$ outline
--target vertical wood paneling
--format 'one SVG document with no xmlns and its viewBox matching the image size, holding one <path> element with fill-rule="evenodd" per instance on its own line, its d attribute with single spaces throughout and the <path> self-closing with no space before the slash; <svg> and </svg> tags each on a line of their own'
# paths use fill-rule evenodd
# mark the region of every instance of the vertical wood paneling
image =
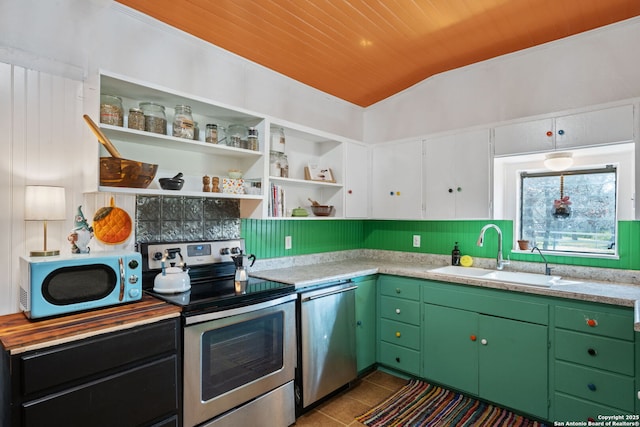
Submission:
<svg viewBox="0 0 640 427">
<path fill-rule="evenodd" d="M 66 238 L 72 226 L 74 211 L 72 206 L 83 198 L 82 190 L 82 156 L 76 156 L 77 149 L 83 142 L 80 127 L 82 82 L 68 79 L 0 62 L 0 139 L 4 153 L 0 158 L 0 180 L 6 185 L 0 186 L 0 233 L 6 237 L 0 240 L 0 314 L 18 312 L 19 285 L 20 281 L 19 257 L 43 246 L 43 224 L 39 222 L 24 222 L 24 185 L 36 184 L 57 185 L 65 187 L 67 204 L 68 220 L 48 222 L 48 248 L 70 251 Z"/>
</svg>

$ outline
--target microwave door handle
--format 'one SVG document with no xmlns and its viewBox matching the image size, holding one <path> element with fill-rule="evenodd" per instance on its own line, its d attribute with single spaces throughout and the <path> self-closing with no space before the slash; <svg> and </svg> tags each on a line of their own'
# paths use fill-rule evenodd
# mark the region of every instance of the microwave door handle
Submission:
<svg viewBox="0 0 640 427">
<path fill-rule="evenodd" d="M 123 301 L 124 297 L 125 287 L 125 277 L 124 262 L 122 257 L 119 258 L 120 278 L 120 284 L 119 301 Z"/>
</svg>

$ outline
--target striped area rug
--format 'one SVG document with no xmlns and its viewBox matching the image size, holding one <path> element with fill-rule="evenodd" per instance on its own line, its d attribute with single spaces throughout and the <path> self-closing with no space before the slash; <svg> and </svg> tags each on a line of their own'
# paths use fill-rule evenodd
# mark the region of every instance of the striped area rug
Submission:
<svg viewBox="0 0 640 427">
<path fill-rule="evenodd" d="M 369 427 L 383 427 L 472 426 L 542 427 L 545 425 L 531 420 L 507 410 L 498 407 L 418 380 L 411 380 L 407 385 L 383 402 L 355 419 Z"/>
</svg>

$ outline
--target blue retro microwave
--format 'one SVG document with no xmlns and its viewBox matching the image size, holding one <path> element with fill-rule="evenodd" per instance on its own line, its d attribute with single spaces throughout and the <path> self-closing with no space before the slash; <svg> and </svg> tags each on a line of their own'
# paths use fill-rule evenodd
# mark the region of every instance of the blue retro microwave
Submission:
<svg viewBox="0 0 640 427">
<path fill-rule="evenodd" d="M 141 300 L 142 294 L 142 279 L 141 254 L 134 251 L 105 251 L 86 254 L 72 254 L 49 257 L 20 257 L 20 308 L 28 318 L 35 319 L 83 311 Z"/>
</svg>

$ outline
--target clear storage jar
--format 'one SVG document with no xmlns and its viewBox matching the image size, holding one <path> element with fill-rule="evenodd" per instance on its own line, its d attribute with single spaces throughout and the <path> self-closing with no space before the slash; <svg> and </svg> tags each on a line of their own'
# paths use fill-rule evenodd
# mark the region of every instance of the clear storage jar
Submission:
<svg viewBox="0 0 640 427">
<path fill-rule="evenodd" d="M 205 133 L 205 142 L 216 144 L 218 143 L 218 128 L 216 124 L 206 124 Z"/>
<path fill-rule="evenodd" d="M 105 124 L 122 127 L 124 119 L 124 112 L 121 98 L 117 96 L 105 94 L 100 94 L 100 122 Z"/>
<path fill-rule="evenodd" d="M 159 104 L 151 102 L 141 102 L 139 105 L 143 112 L 145 117 L 145 131 L 167 135 L 167 121 L 165 111 L 165 107 Z"/>
<path fill-rule="evenodd" d="M 270 129 L 271 139 L 271 151 L 275 151 L 283 153 L 285 152 L 285 135 L 283 127 L 272 126 Z"/>
<path fill-rule="evenodd" d="M 191 107 L 187 105 L 176 105 L 173 123 L 173 136 L 193 140 L 195 134 L 193 116 L 192 117 Z"/>
<path fill-rule="evenodd" d="M 248 132 L 248 127 L 243 125 L 233 124 L 228 127 L 227 132 L 227 145 L 232 147 L 239 148 L 246 148 L 247 144 Z"/>
<path fill-rule="evenodd" d="M 128 128 L 143 131 L 145 130 L 145 117 L 143 111 L 139 108 L 134 107 L 129 109 L 128 120 L 128 125 L 127 123 Z"/>
<path fill-rule="evenodd" d="M 248 130 L 247 145 L 246 149 L 247 148 L 250 150 L 255 151 L 259 151 L 258 130 L 254 127 L 250 127 Z"/>
</svg>

